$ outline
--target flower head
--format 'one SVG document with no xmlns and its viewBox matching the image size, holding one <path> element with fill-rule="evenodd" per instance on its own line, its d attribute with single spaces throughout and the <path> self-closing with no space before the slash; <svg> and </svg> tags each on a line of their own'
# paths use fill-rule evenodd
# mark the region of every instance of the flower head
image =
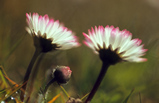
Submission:
<svg viewBox="0 0 159 103">
<path fill-rule="evenodd" d="M 67 30 L 69 29 L 65 27 L 60 24 L 58 20 L 56 21 L 53 19 L 49 19 L 48 15 L 46 15 L 42 16 L 37 13 L 33 13 L 33 15 L 26 13 L 26 21 L 28 25 L 27 29 L 26 27 L 27 32 L 33 36 L 34 38 L 34 43 L 35 47 L 41 48 L 42 50 L 42 52 L 47 52 L 51 50 L 62 49 L 69 49 L 73 47 L 78 47 L 79 45 L 79 43 L 77 41 L 77 37 L 75 36 L 74 35 L 71 30 Z"/>
<path fill-rule="evenodd" d="M 141 40 L 137 38 L 138 39 L 132 39 L 132 35 L 129 31 L 125 30 L 120 31 L 118 27 L 116 28 L 113 27 L 115 26 L 110 26 L 109 28 L 108 24 L 105 28 L 102 26 L 98 26 L 98 29 L 95 25 L 95 31 L 92 27 L 91 30 L 88 30 L 88 35 L 85 33 L 82 34 L 84 35 L 86 40 L 84 42 L 86 45 L 95 51 L 95 53 L 99 54 L 100 57 L 102 61 L 106 61 L 110 63 L 110 64 L 114 64 L 121 61 L 138 62 L 146 61 L 148 59 L 142 58 L 139 57 L 142 56 L 143 56 L 147 50 L 142 47 L 145 45 L 140 45 L 142 41 Z"/>
</svg>

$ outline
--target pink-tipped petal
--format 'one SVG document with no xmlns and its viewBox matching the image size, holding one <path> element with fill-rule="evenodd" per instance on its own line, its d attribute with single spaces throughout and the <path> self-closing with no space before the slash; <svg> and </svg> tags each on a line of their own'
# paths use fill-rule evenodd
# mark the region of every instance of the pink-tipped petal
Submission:
<svg viewBox="0 0 159 103">
<path fill-rule="evenodd" d="M 139 58 L 139 61 L 137 62 L 146 62 L 148 60 L 145 58 Z"/>
<path fill-rule="evenodd" d="M 94 34 L 95 32 L 93 28 L 94 27 L 91 27 L 90 34 Z"/>
</svg>

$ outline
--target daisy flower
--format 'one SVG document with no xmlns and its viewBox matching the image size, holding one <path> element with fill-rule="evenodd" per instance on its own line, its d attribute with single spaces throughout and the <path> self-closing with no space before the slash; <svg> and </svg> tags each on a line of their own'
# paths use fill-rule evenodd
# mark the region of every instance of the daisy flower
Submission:
<svg viewBox="0 0 159 103">
<path fill-rule="evenodd" d="M 102 65 L 101 70 L 95 83 L 88 97 L 85 102 L 86 103 L 90 103 L 90 102 L 95 94 L 100 85 L 100 84 L 104 77 L 110 65 L 113 65 L 117 63 L 122 61 L 137 62 L 142 62 L 148 60 L 144 58 L 141 58 L 141 56 L 143 56 L 147 50 L 142 47 L 145 45 L 140 45 L 142 41 L 139 39 L 132 39 L 132 35 L 129 31 L 125 30 L 120 31 L 118 27 L 116 28 L 113 27 L 115 26 L 108 26 L 108 24 L 105 28 L 102 26 L 98 26 L 98 29 L 95 25 L 95 29 L 93 28 L 90 29 L 92 30 L 88 30 L 88 35 L 85 33 L 83 33 L 83 34 L 85 38 L 84 44 L 85 44 L 92 49 L 95 53 L 99 54 L 99 56 L 102 61 Z"/>
<path fill-rule="evenodd" d="M 95 53 L 99 54 L 101 60 L 109 62 L 110 64 L 114 64 L 120 61 L 138 62 L 142 62 L 148 60 L 144 58 L 141 58 L 141 56 L 143 56 L 147 50 L 142 47 L 145 45 L 140 45 L 142 41 L 141 40 L 137 38 L 138 39 L 132 39 L 132 35 L 129 31 L 125 30 L 127 29 L 120 31 L 118 27 L 116 28 L 113 27 L 115 26 L 108 26 L 108 24 L 105 28 L 102 26 L 95 27 L 95 29 L 91 28 L 91 30 L 88 30 L 88 35 L 85 33 L 83 33 L 83 34 L 85 38 L 84 44 L 85 44 L 89 47 L 95 51 Z"/>
<path fill-rule="evenodd" d="M 77 40 L 77 38 L 72 31 L 60 24 L 58 20 L 55 21 L 54 19 L 49 19 L 48 15 L 46 15 L 42 16 L 37 13 L 33 13 L 33 15 L 26 13 L 26 21 L 28 25 L 28 27 L 26 27 L 27 32 L 32 36 L 34 41 L 34 45 L 36 49 L 32 58 L 25 74 L 23 82 L 25 84 L 21 87 L 24 89 L 25 92 L 29 78 L 34 64 L 36 60 L 41 53 L 46 53 L 53 50 L 63 50 L 70 49 L 74 47 L 78 47 L 80 45 Z M 23 101 L 25 96 L 26 97 L 28 98 L 25 100 L 28 100 L 30 95 L 32 91 L 32 87 L 30 87 L 30 90 L 28 89 L 29 90 L 28 97 L 24 95 L 26 94 L 22 92 L 21 95 L 21 100 Z M 34 83 L 34 79 L 32 79 L 31 81 L 32 85 Z M 35 70 L 34 69 L 33 74 L 37 75 Z"/>
<path fill-rule="evenodd" d="M 79 45 L 78 41 L 77 43 L 77 38 L 78 37 L 74 36 L 74 32 L 73 34 L 72 31 L 60 24 L 58 20 L 55 21 L 54 19 L 49 19 L 48 15 L 46 15 L 42 16 L 37 13 L 33 13 L 33 15 L 26 13 L 26 21 L 28 25 L 28 27 L 26 27 L 27 32 L 33 36 L 34 40 L 34 45 L 37 47 L 41 47 L 42 51 L 43 52 L 47 52 L 53 50 L 60 49 L 64 50 L 69 49 L 73 47 L 78 47 Z"/>
</svg>

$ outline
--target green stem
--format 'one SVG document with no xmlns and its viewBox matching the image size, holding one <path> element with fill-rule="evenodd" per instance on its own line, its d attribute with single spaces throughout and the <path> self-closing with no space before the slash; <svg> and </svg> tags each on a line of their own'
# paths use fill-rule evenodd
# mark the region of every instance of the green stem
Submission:
<svg viewBox="0 0 159 103">
<path fill-rule="evenodd" d="M 32 70 L 35 62 L 37 58 L 41 53 L 41 50 L 36 49 L 36 51 L 35 51 L 30 63 L 25 74 L 23 82 L 24 84 L 26 81 L 26 84 L 22 86 L 22 90 L 23 88 L 25 92 L 28 81 L 29 78 Z M 21 93 L 21 99 L 23 102 L 24 98 L 24 94 L 26 93 Z"/>
<path fill-rule="evenodd" d="M 142 103 L 141 98 L 141 93 L 139 91 L 139 97 L 140 103 Z"/>
<path fill-rule="evenodd" d="M 70 96 L 69 95 L 64 88 L 60 85 L 59 84 L 60 87 L 67 96 L 69 99 Z"/>
<path fill-rule="evenodd" d="M 90 103 L 90 102 L 95 94 L 97 90 L 98 89 L 100 84 L 101 84 L 101 82 L 103 79 L 107 71 L 109 66 L 111 65 L 106 62 L 103 62 L 101 70 L 99 75 L 96 81 L 94 86 L 89 95 L 85 102 L 86 103 Z"/>
<path fill-rule="evenodd" d="M 88 93 L 82 97 L 81 99 L 83 102 L 83 98 L 84 99 L 91 93 Z"/>
</svg>

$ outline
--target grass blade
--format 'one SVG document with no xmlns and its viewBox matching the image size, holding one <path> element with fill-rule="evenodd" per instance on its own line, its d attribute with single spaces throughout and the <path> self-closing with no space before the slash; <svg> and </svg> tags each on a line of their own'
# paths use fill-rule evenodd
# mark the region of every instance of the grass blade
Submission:
<svg viewBox="0 0 159 103">
<path fill-rule="evenodd" d="M 127 102 L 134 90 L 134 88 L 127 97 L 122 103 L 127 103 Z"/>
</svg>

